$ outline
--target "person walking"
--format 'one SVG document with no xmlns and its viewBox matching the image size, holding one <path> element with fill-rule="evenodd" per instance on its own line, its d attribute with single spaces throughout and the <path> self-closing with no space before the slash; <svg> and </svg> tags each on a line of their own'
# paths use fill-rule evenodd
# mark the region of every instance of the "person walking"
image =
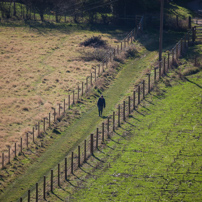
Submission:
<svg viewBox="0 0 202 202">
<path fill-rule="evenodd" d="M 105 100 L 102 94 L 101 96 L 98 100 L 97 104 L 98 108 L 99 116 L 102 116 L 103 108 L 104 106 L 104 109 L 106 105 L 105 104 Z"/>
</svg>

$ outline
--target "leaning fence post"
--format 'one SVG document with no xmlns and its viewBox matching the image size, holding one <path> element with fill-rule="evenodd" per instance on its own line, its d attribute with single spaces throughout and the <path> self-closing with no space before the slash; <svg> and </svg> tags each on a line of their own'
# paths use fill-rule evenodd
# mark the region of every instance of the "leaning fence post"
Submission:
<svg viewBox="0 0 202 202">
<path fill-rule="evenodd" d="M 51 192 L 53 192 L 53 170 L 51 170 Z"/>
<path fill-rule="evenodd" d="M 71 160 L 71 174 L 73 174 L 73 163 L 74 153 L 72 151 Z"/>
<path fill-rule="evenodd" d="M 118 110 L 118 127 L 120 127 L 120 105 L 119 103 Z"/>
<path fill-rule="evenodd" d="M 102 124 L 102 142 L 104 142 L 104 121 Z"/>
<path fill-rule="evenodd" d="M 90 139 L 90 152 L 92 156 L 93 154 L 93 134 L 91 134 Z"/>
</svg>

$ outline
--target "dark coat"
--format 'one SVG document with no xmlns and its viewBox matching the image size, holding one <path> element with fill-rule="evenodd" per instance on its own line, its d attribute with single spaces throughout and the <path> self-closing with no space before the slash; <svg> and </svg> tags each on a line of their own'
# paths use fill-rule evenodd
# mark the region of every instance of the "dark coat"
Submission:
<svg viewBox="0 0 202 202">
<path fill-rule="evenodd" d="M 103 105 L 105 109 L 105 99 L 100 97 L 98 100 L 97 105 L 99 107 L 103 107 Z"/>
</svg>

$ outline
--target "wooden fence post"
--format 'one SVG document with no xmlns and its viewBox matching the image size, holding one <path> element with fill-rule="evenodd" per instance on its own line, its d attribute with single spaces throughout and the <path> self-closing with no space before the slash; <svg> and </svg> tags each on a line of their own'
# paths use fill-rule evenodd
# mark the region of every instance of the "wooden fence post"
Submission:
<svg viewBox="0 0 202 202">
<path fill-rule="evenodd" d="M 142 81 L 143 87 L 143 99 L 145 99 L 145 80 Z"/>
<path fill-rule="evenodd" d="M 73 104 L 75 104 L 75 100 L 74 97 L 75 99 L 74 93 L 74 89 L 73 91 Z"/>
<path fill-rule="evenodd" d="M 34 132 L 35 134 L 34 128 L 33 126 L 32 136 L 33 134 L 33 144 L 35 141 L 35 135 Z M 50 113 L 49 112 L 49 114 L 50 114 Z"/>
<path fill-rule="evenodd" d="M 67 158 L 65 156 L 65 180 L 67 180 Z"/>
<path fill-rule="evenodd" d="M 138 106 L 140 103 L 140 85 L 138 85 Z"/>
<path fill-rule="evenodd" d="M 56 120 L 56 112 L 55 108 L 53 108 L 54 112 L 54 123 Z"/>
<path fill-rule="evenodd" d="M 123 45 L 121 41 L 121 52 L 123 49 Z"/>
<path fill-rule="evenodd" d="M 50 129 L 50 120 L 51 122 L 50 117 L 50 111 L 49 114 L 49 120 L 48 118 L 49 127 Z"/>
<path fill-rule="evenodd" d="M 163 69 L 163 73 L 165 76 L 166 72 L 166 58 L 164 56 L 163 61 L 164 59 L 163 64 L 164 62 Z"/>
<path fill-rule="evenodd" d="M 107 136 L 109 139 L 109 124 L 110 120 L 109 122 L 109 116 L 107 119 Z"/>
<path fill-rule="evenodd" d="M 73 174 L 74 173 L 73 164 L 74 153 L 72 151 L 71 160 L 71 174 Z"/>
<path fill-rule="evenodd" d="M 46 133 L 45 124 L 45 119 L 47 118 L 43 118 L 43 127 L 44 133 Z"/>
<path fill-rule="evenodd" d="M 30 190 L 28 190 L 28 202 L 30 202 Z"/>
<path fill-rule="evenodd" d="M 58 185 L 60 188 L 60 164 L 58 164 Z"/>
<path fill-rule="evenodd" d="M 126 121 L 125 114 L 125 101 L 123 101 L 123 121 Z"/>
<path fill-rule="evenodd" d="M 100 75 L 100 67 L 101 65 L 99 63 L 98 68 L 98 78 Z"/>
<path fill-rule="evenodd" d="M 21 146 L 21 154 L 22 152 L 23 147 L 22 142 L 22 136 L 20 140 Z"/>
<path fill-rule="evenodd" d="M 191 24 L 191 16 L 189 16 L 188 23 L 188 29 L 191 29 L 192 25 Z"/>
<path fill-rule="evenodd" d="M 180 42 L 180 55 L 182 55 L 183 51 L 183 41 L 181 37 Z"/>
<path fill-rule="evenodd" d="M 27 142 L 26 140 L 27 144 L 27 149 L 28 147 L 28 142 L 29 144 L 28 139 L 28 133 L 26 133 L 26 138 Z"/>
<path fill-rule="evenodd" d="M 92 156 L 93 154 L 93 134 L 91 134 L 90 139 L 90 152 Z"/>
<path fill-rule="evenodd" d="M 133 93 L 133 110 L 135 110 L 135 105 L 136 101 L 135 98 L 136 100 L 136 95 L 134 94 L 136 94 L 134 90 Z"/>
<path fill-rule="evenodd" d="M 152 74 L 148 73 L 147 76 L 148 74 L 148 93 L 150 93 L 150 75 Z"/>
<path fill-rule="evenodd" d="M 115 112 L 113 112 L 113 131 L 115 131 Z"/>
<path fill-rule="evenodd" d="M 40 135 L 40 122 L 38 122 L 38 138 Z"/>
<path fill-rule="evenodd" d="M 119 103 L 118 110 L 118 127 L 120 127 L 120 105 Z"/>
<path fill-rule="evenodd" d="M 167 73 L 170 68 L 170 52 L 168 52 L 168 58 L 167 71 Z"/>
<path fill-rule="evenodd" d="M 80 167 L 80 146 L 78 146 L 78 167 Z"/>
<path fill-rule="evenodd" d="M 70 110 L 70 95 L 68 95 L 68 106 Z"/>
<path fill-rule="evenodd" d="M 84 86 L 84 82 L 82 82 L 82 95 L 83 97 L 83 92 L 84 88 L 83 90 Z"/>
<path fill-rule="evenodd" d="M 36 202 L 38 202 L 38 183 L 36 183 Z"/>
<path fill-rule="evenodd" d="M 102 144 L 104 141 L 104 121 L 102 124 Z"/>
<path fill-rule="evenodd" d="M 174 64 L 174 49 L 172 49 L 172 62 L 171 66 Z M 173 67 L 171 67 L 171 68 L 172 68 Z"/>
<path fill-rule="evenodd" d="M 161 62 L 163 61 L 159 61 L 159 80 L 161 77 Z"/>
<path fill-rule="evenodd" d="M 51 192 L 53 192 L 53 170 L 51 170 Z"/>
<path fill-rule="evenodd" d="M 99 133 L 99 128 L 97 128 L 96 133 L 96 149 L 98 149 L 98 145 Z"/>
<path fill-rule="evenodd" d="M 179 47 L 177 42 L 176 47 L 176 60 L 178 60 L 179 52 Z"/>
<path fill-rule="evenodd" d="M 128 116 L 129 116 L 131 112 L 130 107 L 130 96 L 128 96 Z"/>
<path fill-rule="evenodd" d="M 91 78 L 90 83 L 91 81 L 91 86 L 93 86 L 92 79 L 92 72 L 91 74 Z"/>
<path fill-rule="evenodd" d="M 79 100 L 79 84 L 78 87 L 78 92 L 77 103 Z"/>
<path fill-rule="evenodd" d="M 86 79 L 86 93 L 88 90 L 88 76 Z"/>
<path fill-rule="evenodd" d="M 63 108 L 64 106 L 64 112 L 63 110 L 64 114 L 66 110 L 65 107 L 66 103 L 65 102 L 65 98 L 63 104 L 64 104 Z"/>
<path fill-rule="evenodd" d="M 20 199 L 20 202 L 24 202 L 22 200 L 22 196 Z"/>
<path fill-rule="evenodd" d="M 17 156 L 17 143 L 15 143 L 15 159 Z"/>
<path fill-rule="evenodd" d="M 95 83 L 96 81 L 97 77 L 96 70 L 96 66 L 95 68 Z"/>
<path fill-rule="evenodd" d="M 117 45 L 117 53 L 119 56 L 119 45 Z"/>
<path fill-rule="evenodd" d="M 4 167 L 4 153 L 2 153 L 2 170 Z"/>
<path fill-rule="evenodd" d="M 60 110 L 61 106 L 60 108 L 61 104 L 59 104 L 58 108 L 59 108 L 58 112 L 59 110 L 59 117 L 60 115 Z"/>
<path fill-rule="evenodd" d="M 44 176 L 43 189 L 43 199 L 46 200 L 46 176 Z"/>
<path fill-rule="evenodd" d="M 86 140 L 84 140 L 84 162 L 86 162 Z"/>
</svg>

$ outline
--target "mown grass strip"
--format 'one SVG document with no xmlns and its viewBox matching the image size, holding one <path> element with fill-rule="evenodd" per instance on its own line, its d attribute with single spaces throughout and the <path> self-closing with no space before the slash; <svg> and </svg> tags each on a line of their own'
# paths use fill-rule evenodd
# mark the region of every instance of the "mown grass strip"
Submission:
<svg viewBox="0 0 202 202">
<path fill-rule="evenodd" d="M 45 175 L 52 168 L 57 165 L 57 163 L 64 159 L 64 158 L 77 144 L 94 130 L 98 124 L 100 124 L 104 120 L 98 117 L 96 102 L 94 107 L 89 111 L 85 114 L 71 126 L 61 136 L 41 157 L 26 171 L 24 175 L 15 181 L 5 192 L 0 199 L 4 201 L 10 201 L 19 199 L 21 195 L 27 192 L 27 189 L 31 187 Z M 107 106 L 103 115 L 107 115 L 111 113 L 115 106 L 119 101 L 125 94 L 127 90 L 130 86 L 134 79 L 138 78 L 139 74 L 152 59 L 157 52 L 147 52 L 148 55 L 141 59 L 131 62 L 122 69 L 119 73 L 115 81 L 104 94 L 105 98 L 106 98 Z"/>
</svg>

